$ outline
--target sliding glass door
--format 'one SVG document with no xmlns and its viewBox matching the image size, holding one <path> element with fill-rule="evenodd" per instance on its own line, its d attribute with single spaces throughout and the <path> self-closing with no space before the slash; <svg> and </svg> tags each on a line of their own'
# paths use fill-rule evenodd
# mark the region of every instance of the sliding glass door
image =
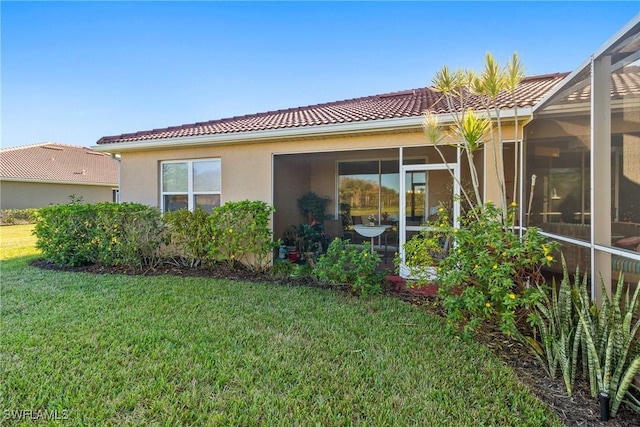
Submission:
<svg viewBox="0 0 640 427">
<path fill-rule="evenodd" d="M 341 162 L 338 165 L 338 197 L 340 205 L 349 205 L 352 217 L 357 221 L 373 216 L 378 224 L 385 221 L 397 221 L 399 212 L 400 197 L 399 190 L 399 165 L 397 160 L 372 160 L 368 161 Z"/>
</svg>

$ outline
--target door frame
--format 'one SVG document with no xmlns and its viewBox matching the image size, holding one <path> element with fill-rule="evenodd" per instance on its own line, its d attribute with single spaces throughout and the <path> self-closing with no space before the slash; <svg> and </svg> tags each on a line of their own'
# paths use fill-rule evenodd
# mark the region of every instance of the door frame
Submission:
<svg viewBox="0 0 640 427">
<path fill-rule="evenodd" d="M 460 184 L 461 180 L 459 163 L 435 163 L 433 164 L 401 165 L 400 170 L 400 202 L 399 225 L 399 250 L 401 263 L 400 264 L 400 276 L 406 279 L 411 279 L 408 268 L 405 263 L 405 256 L 404 245 L 406 242 L 406 235 L 407 231 L 420 231 L 426 227 L 422 225 L 416 226 L 408 226 L 406 223 L 406 203 L 407 199 L 406 178 L 406 173 L 409 172 L 449 171 L 453 171 L 453 220 L 454 227 L 458 227 L 459 223 L 460 207 L 460 197 L 461 191 Z M 428 192 L 429 183 L 427 179 L 426 186 L 426 191 Z M 429 213 L 425 212 L 425 219 Z"/>
</svg>

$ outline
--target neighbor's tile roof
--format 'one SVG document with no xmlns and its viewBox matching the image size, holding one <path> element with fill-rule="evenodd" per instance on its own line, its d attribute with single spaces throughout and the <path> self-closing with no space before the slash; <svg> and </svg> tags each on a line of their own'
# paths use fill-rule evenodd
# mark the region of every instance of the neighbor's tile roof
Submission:
<svg viewBox="0 0 640 427">
<path fill-rule="evenodd" d="M 102 183 L 117 186 L 118 182 L 118 162 L 114 161 L 109 154 L 96 152 L 86 147 L 54 143 L 43 143 L 4 149 L 0 150 L 0 179 L 10 179 L 78 183 Z"/>
<path fill-rule="evenodd" d="M 416 89 L 301 107 L 209 121 L 112 136 L 104 136 L 97 143 L 102 144 L 139 141 L 207 135 L 226 134 L 344 123 L 419 116 L 429 110 L 438 113 L 448 113 L 449 109 L 439 93 L 430 88 Z M 523 79 L 516 91 L 517 107 L 531 107 L 569 73 L 557 73 L 546 75 L 527 77 Z M 513 108 L 510 95 L 503 93 L 497 99 L 500 108 Z M 482 104 L 478 98 L 468 106 L 474 108 L 481 108 Z"/>
</svg>

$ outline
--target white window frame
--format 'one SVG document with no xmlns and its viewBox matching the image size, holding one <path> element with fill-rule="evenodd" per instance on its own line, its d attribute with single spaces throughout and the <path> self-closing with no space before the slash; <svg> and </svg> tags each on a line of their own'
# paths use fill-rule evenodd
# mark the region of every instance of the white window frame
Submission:
<svg viewBox="0 0 640 427">
<path fill-rule="evenodd" d="M 165 202 L 165 196 L 170 195 L 187 195 L 188 210 L 192 211 L 196 208 L 194 199 L 196 195 L 219 195 L 221 199 L 222 189 L 222 163 L 220 158 L 206 158 L 204 159 L 189 159 L 179 160 L 161 161 L 160 168 L 160 201 L 162 213 L 166 211 Z M 201 162 L 219 162 L 220 178 L 220 190 L 216 191 L 194 191 L 193 188 L 194 184 L 193 179 L 193 164 Z M 169 164 L 184 164 L 187 163 L 187 183 L 188 187 L 186 193 L 182 191 L 164 191 L 164 165 Z"/>
</svg>

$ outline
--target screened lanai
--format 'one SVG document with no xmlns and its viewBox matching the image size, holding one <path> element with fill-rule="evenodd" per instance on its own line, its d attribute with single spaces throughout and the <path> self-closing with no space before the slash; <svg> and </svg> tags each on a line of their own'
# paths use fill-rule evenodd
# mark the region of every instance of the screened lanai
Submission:
<svg viewBox="0 0 640 427">
<path fill-rule="evenodd" d="M 598 299 L 600 290 L 598 279 L 601 275 L 608 293 L 612 291 L 619 274 L 623 272 L 626 282 L 637 283 L 640 278 L 640 15 L 638 15 L 533 109 L 533 119 L 525 128 L 525 162 L 523 202 L 528 208 L 522 212 L 522 223 L 538 226 L 550 236 L 560 241 L 570 272 L 577 267 L 590 274 L 593 295 Z"/>
</svg>

